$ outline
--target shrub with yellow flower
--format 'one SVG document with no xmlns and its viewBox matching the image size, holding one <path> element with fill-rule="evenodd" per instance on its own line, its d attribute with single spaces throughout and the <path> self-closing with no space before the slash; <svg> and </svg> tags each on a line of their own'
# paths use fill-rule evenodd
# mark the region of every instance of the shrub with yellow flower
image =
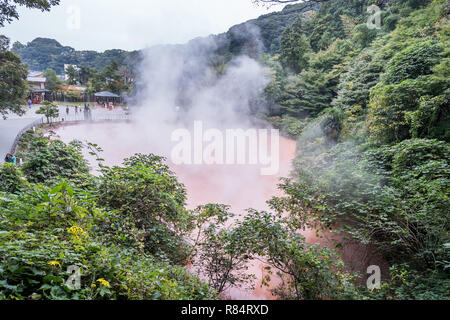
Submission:
<svg viewBox="0 0 450 320">
<path fill-rule="evenodd" d="M 86 234 L 84 230 L 81 227 L 77 226 L 72 226 L 66 231 L 69 233 L 73 235 L 76 240 L 79 240 L 80 238 L 80 236 L 86 236 Z"/>
<path fill-rule="evenodd" d="M 47 263 L 49 264 L 47 265 L 55 266 L 59 266 L 57 267 L 62 268 L 61 264 L 57 261 L 51 261 Z"/>
<path fill-rule="evenodd" d="M 97 278 L 97 282 L 98 282 L 102 285 L 106 287 L 110 287 L 110 283 L 104 279 L 103 278 L 99 278 L 98 280 Z"/>
</svg>

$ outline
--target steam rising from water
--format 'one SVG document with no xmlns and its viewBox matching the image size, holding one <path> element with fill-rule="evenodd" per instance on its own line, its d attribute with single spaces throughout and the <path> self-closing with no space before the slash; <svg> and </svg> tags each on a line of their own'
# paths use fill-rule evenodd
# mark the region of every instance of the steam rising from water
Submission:
<svg viewBox="0 0 450 320">
<path fill-rule="evenodd" d="M 165 46 L 148 49 L 141 66 L 141 73 L 137 103 L 139 108 L 138 115 L 139 122 L 145 126 L 151 124 L 159 126 L 163 123 L 173 123 L 179 121 L 186 124 L 201 120 L 215 127 L 234 126 L 249 126 L 249 118 L 243 117 L 261 106 L 256 106 L 255 101 L 268 83 L 267 74 L 265 70 L 259 63 L 245 55 L 239 56 L 228 61 L 227 57 L 216 54 L 221 45 L 216 38 L 211 38 L 197 39 L 184 46 Z"/>
<path fill-rule="evenodd" d="M 249 165 L 176 165 L 170 159 L 172 146 L 171 137 L 172 132 L 182 127 L 192 131 L 195 121 L 201 121 L 205 127 L 223 130 L 235 128 L 244 129 L 268 125 L 261 122 L 257 123 L 251 114 L 264 110 L 257 102 L 259 96 L 268 83 L 267 71 L 257 61 L 245 55 L 229 59 L 215 54 L 222 44 L 212 37 L 193 41 L 186 46 L 163 46 L 150 49 L 146 52 L 141 67 L 141 78 L 138 84 L 139 91 L 136 106 L 130 106 L 136 120 L 132 124 L 122 123 L 101 123 L 64 126 L 58 129 L 57 133 L 63 141 L 70 141 L 74 139 L 85 140 L 96 143 L 104 149 L 103 157 L 108 165 L 120 165 L 123 159 L 137 153 L 153 153 L 167 157 L 169 165 L 187 189 L 189 209 L 205 203 L 221 203 L 230 205 L 236 214 L 243 214 L 246 209 L 268 210 L 266 201 L 278 193 L 276 186 L 280 177 L 288 175 L 291 168 L 291 162 L 295 154 L 295 141 L 283 138 L 280 141 L 280 170 L 278 175 L 260 176 L 260 167 Z M 273 298 L 268 291 L 260 288 L 252 294 L 241 290 L 233 290 L 228 293 L 234 298 Z M 251 267 L 257 276 L 262 270 L 259 264 Z"/>
</svg>

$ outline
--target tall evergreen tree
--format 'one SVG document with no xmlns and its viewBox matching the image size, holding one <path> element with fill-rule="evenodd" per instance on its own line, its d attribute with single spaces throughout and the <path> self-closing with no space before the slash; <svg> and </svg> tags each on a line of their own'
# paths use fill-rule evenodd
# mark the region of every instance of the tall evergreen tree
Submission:
<svg viewBox="0 0 450 320">
<path fill-rule="evenodd" d="M 4 116 L 9 112 L 20 114 L 24 113 L 22 107 L 25 103 L 26 95 L 28 90 L 28 86 L 26 81 L 27 73 L 27 67 L 21 63 L 21 60 L 19 56 L 9 50 L 9 39 L 4 36 L 0 36 L 0 113 Z"/>
</svg>

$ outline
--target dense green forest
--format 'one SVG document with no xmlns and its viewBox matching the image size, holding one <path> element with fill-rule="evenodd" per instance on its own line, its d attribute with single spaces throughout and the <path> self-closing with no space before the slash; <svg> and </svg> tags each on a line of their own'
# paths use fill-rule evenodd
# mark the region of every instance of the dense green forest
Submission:
<svg viewBox="0 0 450 320">
<path fill-rule="evenodd" d="M 94 68 L 99 72 L 113 61 L 120 65 L 131 66 L 137 62 L 139 57 L 139 52 L 135 51 L 129 52 L 117 49 L 107 50 L 101 53 L 94 51 L 77 51 L 71 47 L 62 45 L 56 40 L 44 38 L 37 38 L 26 44 L 21 44 L 19 41 L 14 43 L 11 50 L 19 55 L 24 63 L 28 65 L 30 70 L 41 71 L 48 69 L 52 69 L 58 74 L 64 75 L 64 64 L 70 64 Z"/>
<path fill-rule="evenodd" d="M 252 286 L 252 277 L 246 273 L 248 262 L 256 257 L 268 263 L 270 272 L 283 271 L 286 280 L 272 290 L 280 299 L 450 299 L 450 255 L 449 222 L 450 155 L 449 86 L 450 59 L 449 0 L 395 0 L 375 1 L 382 9 L 380 28 L 369 29 L 367 8 L 374 0 L 328 0 L 315 7 L 312 15 L 301 14 L 312 8 L 301 5 L 288 6 L 280 13 L 269 14 L 256 20 L 265 49 L 254 51 L 253 38 L 229 38 L 234 32 L 218 36 L 222 44 L 215 53 L 226 65 L 231 56 L 243 53 L 256 55 L 272 77 L 260 100 L 266 107 L 264 113 L 257 114 L 297 140 L 298 152 L 292 177 L 279 183 L 285 195 L 269 199 L 271 212 L 250 211 L 240 220 L 228 222 L 233 214 L 227 205 L 210 204 L 186 210 L 186 189 L 158 156 L 137 154 L 115 167 L 104 166 L 100 147 L 86 144 L 101 166 L 100 176 L 91 175 L 81 152 L 82 143 L 75 141 L 69 144 L 31 132 L 24 135 L 17 154 L 25 160 L 22 168 L 8 163 L 0 166 L 0 299 L 217 299 L 230 286 Z M 380 289 L 367 290 L 363 274 L 353 274 L 339 257 L 339 250 L 348 241 L 372 246 L 389 264 L 389 275 L 385 275 Z M 344 241 L 329 247 L 308 244 L 297 231 L 306 227 L 344 235 Z M 73 291 L 68 284 L 70 265 L 83 269 L 81 285 Z M 207 279 L 201 281 L 185 269 L 193 263 Z M 17 44 L 15 50 L 25 49 Z"/>
<path fill-rule="evenodd" d="M 293 224 L 326 228 L 339 226 L 348 237 L 364 244 L 373 244 L 391 266 L 391 282 L 385 283 L 378 295 L 385 298 L 422 299 L 449 298 L 450 287 L 449 214 L 450 161 L 449 76 L 449 24 L 450 2 L 445 0 L 383 1 L 381 29 L 368 29 L 365 9 L 372 1 L 354 1 L 336 0 L 324 3 L 312 18 L 306 21 L 299 19 L 282 34 L 280 54 L 266 58 L 266 63 L 272 66 L 273 81 L 266 90 L 267 99 L 272 105 L 271 120 L 288 134 L 298 137 L 299 154 L 295 161 L 296 172 L 293 179 L 284 181 L 281 186 L 287 196 L 270 200 L 274 209 L 289 212 Z"/>
</svg>

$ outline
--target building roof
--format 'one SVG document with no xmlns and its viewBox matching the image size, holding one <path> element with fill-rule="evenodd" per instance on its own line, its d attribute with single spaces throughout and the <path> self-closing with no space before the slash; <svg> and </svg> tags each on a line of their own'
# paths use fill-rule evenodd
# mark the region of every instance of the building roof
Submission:
<svg viewBox="0 0 450 320">
<path fill-rule="evenodd" d="M 80 92 L 81 93 L 86 91 L 86 87 L 71 85 L 59 84 L 56 86 L 64 91 Z"/>
<path fill-rule="evenodd" d="M 99 92 L 94 94 L 95 97 L 105 97 L 116 98 L 120 98 L 120 96 L 113 93 L 106 91 L 102 91 L 104 92 Z"/>
<path fill-rule="evenodd" d="M 30 82 L 44 83 L 46 82 L 46 78 L 42 77 L 27 77 L 27 81 Z"/>
<path fill-rule="evenodd" d="M 43 72 L 39 71 L 31 71 L 31 69 L 28 73 L 28 77 L 39 77 L 39 78 L 43 77 Z"/>
</svg>

